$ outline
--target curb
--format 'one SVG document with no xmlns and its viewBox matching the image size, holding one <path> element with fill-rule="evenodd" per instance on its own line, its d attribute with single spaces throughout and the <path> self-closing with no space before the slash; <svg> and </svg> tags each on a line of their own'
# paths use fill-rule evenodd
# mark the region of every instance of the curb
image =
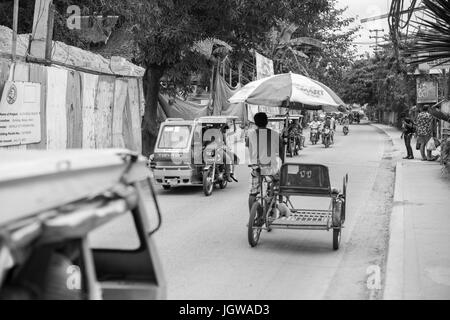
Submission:
<svg viewBox="0 0 450 320">
<path fill-rule="evenodd" d="M 403 292 L 404 286 L 404 212 L 403 183 L 403 165 L 400 161 L 396 163 L 395 178 L 394 201 L 390 219 L 388 253 L 386 265 L 385 282 L 383 294 L 383 300 L 403 300 L 404 298 Z M 392 142 L 395 149 L 396 145 L 394 139 L 384 128 L 374 124 L 370 124 L 383 132 Z"/>
<path fill-rule="evenodd" d="M 400 148 L 401 146 L 397 144 L 394 137 L 384 128 L 376 124 L 371 123 L 370 125 L 382 131 L 389 139 L 392 143 L 395 149 L 396 148 Z M 394 151 L 396 152 L 402 152 L 399 149 L 397 150 Z M 394 128 L 393 126 L 392 128 Z"/>
<path fill-rule="evenodd" d="M 390 221 L 388 253 L 386 269 L 386 277 L 383 298 L 385 300 L 403 300 L 403 295 L 404 281 L 403 277 L 404 263 L 404 209 L 403 202 L 404 202 L 402 189 L 403 185 L 403 181 L 402 176 L 403 166 L 401 162 L 398 162 L 396 166 L 396 176 L 394 196 L 394 203 Z"/>
</svg>

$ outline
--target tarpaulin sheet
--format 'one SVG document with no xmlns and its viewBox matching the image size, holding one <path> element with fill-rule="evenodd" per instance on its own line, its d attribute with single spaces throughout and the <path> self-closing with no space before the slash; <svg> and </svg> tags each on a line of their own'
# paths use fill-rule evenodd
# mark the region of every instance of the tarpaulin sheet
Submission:
<svg viewBox="0 0 450 320">
<path fill-rule="evenodd" d="M 201 105 L 193 103 L 188 101 L 184 101 L 178 98 L 174 98 L 163 95 L 159 95 L 159 105 L 160 105 L 165 117 L 170 118 L 180 118 L 186 120 L 191 120 L 208 115 L 208 106 Z"/>
<path fill-rule="evenodd" d="M 222 76 L 217 75 L 216 80 L 216 86 L 214 94 L 213 111 L 213 116 L 235 116 L 239 118 L 243 123 L 247 118 L 247 114 L 246 109 L 244 103 L 230 104 L 227 100 L 236 93 L 241 87 L 241 84 L 233 88 L 226 82 Z"/>
<path fill-rule="evenodd" d="M 335 113 L 339 112 L 339 111 L 338 107 L 325 105 L 323 107 L 322 105 L 322 110 L 327 113 Z"/>
</svg>

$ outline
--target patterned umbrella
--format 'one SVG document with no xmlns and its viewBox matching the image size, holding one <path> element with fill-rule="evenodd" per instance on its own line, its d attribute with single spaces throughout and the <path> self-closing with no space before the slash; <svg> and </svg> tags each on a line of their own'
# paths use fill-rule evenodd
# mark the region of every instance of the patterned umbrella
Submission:
<svg viewBox="0 0 450 320">
<path fill-rule="evenodd" d="M 238 103 L 245 102 L 254 105 L 260 105 L 274 107 L 282 107 L 285 102 L 295 102 L 312 106 L 330 106 L 337 107 L 343 103 L 341 99 L 329 88 L 319 82 L 298 74 L 288 73 L 276 75 L 249 83 L 232 96 L 229 100 L 230 103 Z"/>
</svg>

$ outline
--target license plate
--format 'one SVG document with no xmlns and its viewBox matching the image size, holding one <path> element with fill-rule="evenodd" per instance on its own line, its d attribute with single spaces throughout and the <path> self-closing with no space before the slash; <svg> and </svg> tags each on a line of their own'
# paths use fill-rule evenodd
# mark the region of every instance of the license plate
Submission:
<svg viewBox="0 0 450 320">
<path fill-rule="evenodd" d="M 178 183 L 178 179 L 168 179 L 167 182 L 168 184 L 173 185 L 177 185 Z"/>
</svg>

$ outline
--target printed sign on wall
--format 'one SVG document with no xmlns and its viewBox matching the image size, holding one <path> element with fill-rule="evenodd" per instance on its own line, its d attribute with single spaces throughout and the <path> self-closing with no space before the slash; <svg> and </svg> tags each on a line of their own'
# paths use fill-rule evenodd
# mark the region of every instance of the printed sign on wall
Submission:
<svg viewBox="0 0 450 320">
<path fill-rule="evenodd" d="M 41 89 L 39 83 L 22 82 L 14 81 L 7 81 L 4 88 L 0 103 L 0 147 L 37 143 L 41 141 L 40 100 Z"/>
<path fill-rule="evenodd" d="M 274 75 L 274 68 L 273 61 L 260 54 L 256 52 L 255 51 L 256 61 L 257 80 L 263 79 Z M 258 107 L 258 112 L 264 112 L 268 114 L 269 115 L 274 115 L 279 113 L 279 109 L 275 107 L 259 106 Z M 253 115 L 249 115 L 249 119 L 253 120 Z"/>
<path fill-rule="evenodd" d="M 417 80 L 417 102 L 418 104 L 429 103 L 436 103 L 438 100 L 438 83 L 435 81 L 426 80 L 419 78 Z"/>
</svg>

